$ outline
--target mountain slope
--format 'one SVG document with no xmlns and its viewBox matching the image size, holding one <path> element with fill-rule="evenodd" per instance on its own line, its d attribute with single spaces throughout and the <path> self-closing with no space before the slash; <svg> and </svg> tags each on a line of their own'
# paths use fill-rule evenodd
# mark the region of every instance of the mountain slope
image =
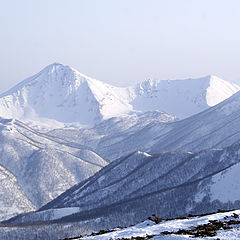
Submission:
<svg viewBox="0 0 240 240">
<path fill-rule="evenodd" d="M 18 214 L 30 211 L 36 210 L 35 206 L 31 203 L 19 185 L 15 176 L 6 169 L 0 165 L 0 217 L 0 221 L 4 220 L 5 219 L 10 218 Z"/>
<path fill-rule="evenodd" d="M 89 177 L 101 169 L 107 162 L 94 152 L 85 148 L 75 145 L 70 142 L 61 140 L 56 138 L 52 138 L 29 127 L 17 120 L 7 119 L 0 119 L 0 164 L 11 172 L 11 177 L 9 177 L 9 184 L 14 181 L 16 186 L 9 189 L 9 193 L 2 200 L 2 208 L 9 205 L 8 198 L 20 191 L 15 189 L 19 186 L 23 194 L 18 194 L 17 200 L 26 206 L 25 202 L 30 202 L 23 211 L 30 211 L 33 207 L 38 208 L 50 201 L 69 188 L 79 182 Z M 2 218 L 6 217 L 3 212 Z"/>
<path fill-rule="evenodd" d="M 169 131 L 165 134 L 160 134 L 154 138 L 154 143 L 149 150 L 152 152 L 178 150 L 180 149 L 189 151 L 197 151 L 208 148 L 215 147 L 215 148 L 228 146 L 240 139 L 240 134 L 239 130 L 240 126 L 240 93 L 236 93 L 235 95 L 215 106 L 207 110 L 175 124 L 170 125 Z"/>
<path fill-rule="evenodd" d="M 52 137 L 56 137 L 61 139 L 65 139 L 79 144 L 82 146 L 86 146 L 91 149 L 99 153 L 105 159 L 110 162 L 120 157 L 131 153 L 134 151 L 140 150 L 147 147 L 149 143 L 151 143 L 154 136 L 152 133 L 149 136 L 145 134 L 147 131 L 149 125 L 157 125 L 163 129 L 167 128 L 167 123 L 176 121 L 176 118 L 166 113 L 158 111 L 150 111 L 142 113 L 137 112 L 116 117 L 105 120 L 91 128 L 60 128 L 49 131 L 47 134 Z"/>
<path fill-rule="evenodd" d="M 191 151 L 199 151 L 205 149 L 212 148 L 225 147 L 232 144 L 240 139 L 240 94 L 239 92 L 224 101 L 200 113 L 179 121 L 167 115 L 160 112 L 150 112 L 143 114 L 139 114 L 135 117 L 134 115 L 129 115 L 125 117 L 117 117 L 104 121 L 90 129 L 73 129 L 70 131 L 62 129 L 49 132 L 50 135 L 61 138 L 71 136 L 77 142 L 95 150 L 108 161 L 112 161 L 124 155 L 126 155 L 138 150 L 153 153 L 165 152 L 178 150 Z"/>
<path fill-rule="evenodd" d="M 235 192 L 235 187 L 239 181 L 236 173 L 239 169 L 240 163 L 239 155 L 240 149 L 240 144 L 236 143 L 231 146 L 224 149 L 215 149 L 203 151 L 195 153 L 191 152 L 175 152 L 155 155 L 139 152 L 130 155 L 113 162 L 88 179 L 70 189 L 45 206 L 41 208 L 37 215 L 39 221 L 39 212 L 52 209 L 79 207 L 80 212 L 68 217 L 64 217 L 61 221 L 91 221 L 97 218 L 101 219 L 102 223 L 99 227 L 111 228 L 118 226 L 125 226 L 136 223 L 153 214 L 153 213 L 161 217 L 172 217 L 185 216 L 190 213 L 195 214 L 217 211 L 219 209 L 228 209 L 239 208 L 240 204 L 240 195 Z M 27 218 L 16 218 L 13 222 L 34 221 L 34 213 Z M 223 194 L 221 195 L 228 196 L 224 198 L 219 195 Z"/>
</svg>

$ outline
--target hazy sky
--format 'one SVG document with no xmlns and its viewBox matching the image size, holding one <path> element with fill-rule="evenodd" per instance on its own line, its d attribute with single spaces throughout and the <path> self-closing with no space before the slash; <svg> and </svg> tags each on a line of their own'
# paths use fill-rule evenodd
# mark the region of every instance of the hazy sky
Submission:
<svg viewBox="0 0 240 240">
<path fill-rule="evenodd" d="M 89 76 L 94 77 L 100 80 L 120 86 L 130 85 L 148 78 L 166 79 L 196 77 L 205 75 L 214 74 L 224 79 L 240 83 L 240 0 L 235 0 L 0 0 L 0 92 L 4 91 L 29 76 L 39 71 L 45 66 L 54 62 L 58 62 L 72 66 Z"/>
</svg>

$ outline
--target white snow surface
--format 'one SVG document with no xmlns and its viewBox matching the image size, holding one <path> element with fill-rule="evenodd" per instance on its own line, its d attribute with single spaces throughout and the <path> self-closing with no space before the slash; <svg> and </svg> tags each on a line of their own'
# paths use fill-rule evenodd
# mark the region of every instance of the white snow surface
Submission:
<svg viewBox="0 0 240 240">
<path fill-rule="evenodd" d="M 238 85 L 228 82 L 214 76 L 209 76 L 197 79 L 175 80 L 170 81 L 162 80 L 147 80 L 132 87 L 116 87 L 89 77 L 68 66 L 56 63 L 48 66 L 37 74 L 23 81 L 8 91 L 0 95 L 0 116 L 7 118 L 16 118 L 26 122 L 31 120 L 40 123 L 48 124 L 55 127 L 61 123 L 68 123 L 77 122 L 83 125 L 91 126 L 105 119 L 118 116 L 135 111 L 151 111 L 158 110 L 166 112 L 179 118 L 184 118 L 204 110 L 210 106 L 213 106 L 229 97 L 235 93 L 240 89 Z M 55 125 L 56 121 L 60 123 Z"/>
<path fill-rule="evenodd" d="M 221 213 L 217 213 L 204 216 L 200 217 L 196 217 L 185 219 L 180 219 L 174 220 L 164 221 L 158 224 L 156 224 L 149 220 L 143 222 L 127 228 L 121 229 L 117 228 L 112 232 L 106 233 L 101 235 L 85 237 L 79 238 L 79 240 L 111 240 L 124 238 L 131 239 L 131 237 L 144 237 L 147 235 L 154 235 L 156 236 L 150 239 L 161 239 L 165 240 L 170 239 L 192 239 L 192 237 L 188 235 L 164 235 L 160 233 L 167 231 L 177 231 L 180 229 L 190 229 L 194 226 L 205 224 L 209 223 L 209 220 L 214 220 L 223 221 L 227 218 L 228 220 L 232 219 L 237 220 L 232 217 L 234 213 L 240 215 L 240 210 L 236 210 L 228 212 Z M 219 238 L 224 240 L 231 239 L 233 240 L 240 239 L 240 231 L 238 226 L 230 230 L 221 230 L 217 232 L 217 236 L 212 237 L 194 238 L 195 239 L 215 239 Z"/>
<path fill-rule="evenodd" d="M 77 207 L 73 207 L 71 208 L 66 208 L 52 209 L 40 212 L 32 213 L 31 212 L 23 216 L 23 221 L 28 221 L 26 220 L 31 219 L 33 214 L 34 214 L 34 219 L 37 221 L 41 221 L 48 220 L 46 221 L 59 219 L 65 216 L 75 214 L 73 213 L 79 212 L 79 208 Z"/>
<path fill-rule="evenodd" d="M 240 198 L 240 190 L 239 192 L 240 180 L 239 176 L 240 168 L 240 164 L 238 164 L 226 170 L 225 171 L 225 172 L 219 174 L 213 177 L 212 182 L 213 180 L 213 184 L 212 184 L 210 189 L 211 193 L 211 199 L 213 200 L 217 199 L 222 202 L 235 201 L 239 200 Z"/>
</svg>

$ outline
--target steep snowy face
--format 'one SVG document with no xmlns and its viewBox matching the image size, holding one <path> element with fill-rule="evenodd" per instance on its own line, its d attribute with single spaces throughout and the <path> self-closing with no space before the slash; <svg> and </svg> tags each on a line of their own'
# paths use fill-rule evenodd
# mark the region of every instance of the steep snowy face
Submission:
<svg viewBox="0 0 240 240">
<path fill-rule="evenodd" d="M 214 106 L 228 98 L 240 90 L 240 86 L 239 86 L 236 84 L 225 81 L 215 76 L 210 76 L 209 79 L 209 85 L 207 89 L 206 97 L 207 105 L 211 107 Z"/>
<path fill-rule="evenodd" d="M 134 109 L 143 111 L 148 110 L 161 110 L 173 115 L 175 115 L 180 118 L 185 118 L 202 111 L 206 109 L 211 106 L 213 106 L 228 98 L 238 91 L 240 90 L 240 87 L 237 85 L 223 80 L 215 76 L 207 76 L 207 77 L 196 79 L 174 80 L 169 81 L 163 80 L 152 80 L 150 79 L 143 82 L 136 86 L 136 94 L 131 103 Z"/>
<path fill-rule="evenodd" d="M 131 107 L 128 102 L 129 93 L 127 89 L 119 88 L 106 84 L 81 74 L 73 68 L 59 64 L 52 64 L 34 76 L 27 79 L 0 96 L 0 116 L 8 118 L 14 117 L 20 119 L 36 119 L 43 118 L 54 119 L 61 122 L 79 122 L 82 124 L 90 125 L 105 118 L 124 113 L 129 111 Z"/>
</svg>

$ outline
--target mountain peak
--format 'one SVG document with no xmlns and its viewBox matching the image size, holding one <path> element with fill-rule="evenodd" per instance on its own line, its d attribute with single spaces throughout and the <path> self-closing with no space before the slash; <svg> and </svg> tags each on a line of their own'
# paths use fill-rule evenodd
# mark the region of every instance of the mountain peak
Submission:
<svg viewBox="0 0 240 240">
<path fill-rule="evenodd" d="M 155 80 L 149 79 L 144 81 L 140 83 L 136 86 L 136 96 L 132 102 L 134 109 L 142 111 L 151 110 L 159 110 L 164 111 L 172 115 L 175 115 L 179 118 L 185 118 L 189 116 L 200 112 L 208 108 L 217 104 L 233 95 L 235 93 L 240 90 L 240 88 L 238 85 L 225 81 L 214 75 L 209 75 L 204 77 L 198 78 L 193 78 L 177 80 Z"/>
<path fill-rule="evenodd" d="M 47 66 L 40 71 L 37 75 L 46 74 L 46 73 L 49 74 L 59 73 L 64 74 L 66 72 L 76 72 L 80 74 L 78 71 L 71 67 L 67 65 L 64 65 L 60 63 L 54 62 L 56 63 L 53 63 Z"/>
<path fill-rule="evenodd" d="M 210 74 L 202 77 L 203 79 L 206 78 L 204 79 L 209 79 L 209 80 L 213 78 L 219 78 L 217 76 L 213 74 Z"/>
<path fill-rule="evenodd" d="M 42 72 L 46 71 L 48 72 L 52 72 L 56 71 L 60 69 L 67 69 L 65 68 L 69 69 L 71 67 L 67 66 L 66 66 L 60 63 L 54 62 L 56 63 L 53 63 L 45 67 L 42 71 Z"/>
<path fill-rule="evenodd" d="M 240 88 L 237 84 L 231 83 L 220 78 L 214 75 L 211 75 L 209 81 L 209 85 L 206 92 L 206 99 L 208 106 L 213 106 L 223 101 L 228 98 L 234 93 L 238 92 L 240 89 Z"/>
<path fill-rule="evenodd" d="M 131 107 L 126 100 L 128 94 L 126 89 L 122 88 L 118 88 L 99 81 L 82 74 L 73 68 L 59 63 L 54 63 L 49 65 L 32 77 L 28 78 L 0 96 L 0 115 L 7 118 L 30 119 L 38 120 L 42 118 L 53 119 L 62 122 L 79 122 L 84 125 L 92 125 L 102 119 L 128 112 L 131 108 Z"/>
</svg>

